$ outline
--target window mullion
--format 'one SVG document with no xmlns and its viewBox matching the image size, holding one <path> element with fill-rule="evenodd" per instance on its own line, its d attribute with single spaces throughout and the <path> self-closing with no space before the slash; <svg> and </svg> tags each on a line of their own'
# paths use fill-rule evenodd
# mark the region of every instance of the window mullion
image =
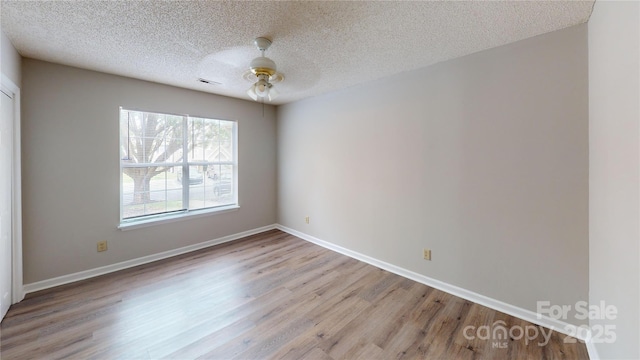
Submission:
<svg viewBox="0 0 640 360">
<path fill-rule="evenodd" d="M 182 170 L 182 186 L 183 208 L 189 211 L 189 192 L 190 178 L 188 162 L 188 117 L 184 115 L 183 119 L 182 138 L 183 145 Z"/>
<path fill-rule="evenodd" d="M 234 202 L 237 204 L 239 200 L 238 197 L 238 165 L 237 167 L 238 161 L 238 125 L 239 124 L 235 123 L 232 128 L 232 158 L 233 166 L 232 168 L 234 185 L 233 183 L 234 195 Z"/>
</svg>

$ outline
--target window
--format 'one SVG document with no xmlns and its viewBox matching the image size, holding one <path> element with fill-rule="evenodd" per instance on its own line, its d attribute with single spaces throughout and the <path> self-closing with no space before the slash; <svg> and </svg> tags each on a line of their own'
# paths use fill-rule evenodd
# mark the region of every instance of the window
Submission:
<svg viewBox="0 0 640 360">
<path fill-rule="evenodd" d="M 121 225 L 172 217 L 206 209 L 221 210 L 237 204 L 237 123 L 231 121 L 129 110 L 120 108 L 120 186 L 121 190 L 120 209 Z"/>
</svg>

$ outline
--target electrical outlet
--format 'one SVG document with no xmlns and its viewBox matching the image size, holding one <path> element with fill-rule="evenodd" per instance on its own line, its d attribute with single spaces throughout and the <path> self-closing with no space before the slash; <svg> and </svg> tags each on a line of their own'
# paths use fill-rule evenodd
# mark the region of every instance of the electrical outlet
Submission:
<svg viewBox="0 0 640 360">
<path fill-rule="evenodd" d="M 100 252 L 107 251 L 107 241 L 101 241 L 97 243 L 97 251 Z"/>
<path fill-rule="evenodd" d="M 306 216 L 305 219 L 306 224 L 309 224 L 310 222 L 310 217 L 308 216 Z"/>
<path fill-rule="evenodd" d="M 431 251 L 432 250 L 424 248 L 426 249 L 423 249 L 423 258 L 426 260 L 431 260 Z"/>
</svg>

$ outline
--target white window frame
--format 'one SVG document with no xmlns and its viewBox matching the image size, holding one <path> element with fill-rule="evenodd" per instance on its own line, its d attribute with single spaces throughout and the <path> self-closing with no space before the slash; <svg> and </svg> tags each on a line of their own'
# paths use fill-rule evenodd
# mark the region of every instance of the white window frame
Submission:
<svg viewBox="0 0 640 360">
<path fill-rule="evenodd" d="M 120 115 L 123 111 L 130 111 L 152 113 L 163 115 L 183 116 L 183 150 L 183 159 L 179 162 L 167 162 L 162 164 L 166 166 L 182 166 L 182 178 L 186 180 L 187 186 L 183 185 L 182 199 L 184 210 L 145 215 L 133 218 L 123 218 L 124 197 L 122 176 L 124 167 L 134 167 L 157 166 L 157 163 L 125 163 L 119 155 L 119 222 L 118 229 L 126 230 L 150 226 L 161 223 L 171 222 L 214 214 L 232 211 L 240 208 L 238 198 L 238 121 L 185 114 L 174 114 L 120 107 L 118 113 L 119 131 L 120 133 Z M 188 155 L 189 138 L 187 130 L 189 119 L 196 118 L 225 121 L 233 123 L 232 138 L 232 145 L 233 157 L 232 161 L 188 161 Z M 233 202 L 229 204 L 190 210 L 189 205 L 189 166 L 203 166 L 205 165 L 217 166 L 221 165 L 232 166 L 233 172 Z M 121 137 L 119 136 L 118 154 L 120 155 Z"/>
</svg>

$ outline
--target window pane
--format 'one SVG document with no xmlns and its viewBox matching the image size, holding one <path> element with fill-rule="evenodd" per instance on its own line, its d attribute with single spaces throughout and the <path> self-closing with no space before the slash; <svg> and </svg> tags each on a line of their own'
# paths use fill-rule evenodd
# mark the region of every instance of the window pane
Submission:
<svg viewBox="0 0 640 360">
<path fill-rule="evenodd" d="M 221 121 L 216 121 L 211 123 L 211 146 L 209 155 L 208 160 L 214 162 L 220 161 L 220 151 L 219 147 L 220 141 L 220 125 Z"/>
<path fill-rule="evenodd" d="M 204 176 L 203 166 L 196 165 L 188 166 L 189 175 L 183 174 L 183 167 L 179 167 L 177 170 L 177 178 L 178 182 L 185 186 L 187 185 L 192 186 L 202 184 Z"/>
<path fill-rule="evenodd" d="M 183 118 L 175 116 L 159 114 L 128 111 L 122 111 L 120 124 L 121 128 L 120 135 L 121 133 L 121 159 L 133 163 L 151 163 L 171 161 L 176 162 L 180 161 L 183 141 L 182 134 Z"/>
<path fill-rule="evenodd" d="M 234 157 L 233 150 L 233 131 L 234 123 L 227 121 L 221 121 L 220 124 L 219 140 L 220 148 L 220 157 L 218 161 L 233 161 Z"/>
<path fill-rule="evenodd" d="M 192 210 L 232 204 L 235 203 L 233 173 L 233 166 L 229 165 L 213 165 L 209 164 L 206 168 L 204 181 L 200 183 L 190 186 L 189 193 L 189 208 Z"/>
<path fill-rule="evenodd" d="M 196 161 L 204 161 L 205 158 L 204 153 L 207 142 L 205 131 L 204 119 L 200 118 L 190 118 L 188 124 L 188 145 L 189 150 L 188 159 L 189 162 Z"/>
<path fill-rule="evenodd" d="M 205 185 L 207 166 L 199 165 L 188 165 L 189 171 L 189 209 L 200 209 L 208 207 L 205 203 L 205 196 L 207 191 L 207 187 Z"/>
<path fill-rule="evenodd" d="M 128 218 L 174 211 L 183 209 L 182 192 L 182 187 L 178 178 L 178 172 L 175 167 L 168 168 L 167 167 L 139 167 L 123 168 L 122 184 L 123 204 L 122 218 Z"/>
</svg>

